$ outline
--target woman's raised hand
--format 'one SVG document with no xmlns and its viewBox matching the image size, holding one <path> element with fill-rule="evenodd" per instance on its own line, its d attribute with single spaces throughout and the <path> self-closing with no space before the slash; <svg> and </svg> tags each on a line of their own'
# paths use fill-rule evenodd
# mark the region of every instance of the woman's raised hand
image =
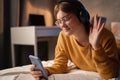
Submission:
<svg viewBox="0 0 120 80">
<path fill-rule="evenodd" d="M 90 28 L 89 41 L 93 49 L 96 50 L 100 49 L 101 47 L 100 39 L 101 33 L 105 25 L 106 24 L 102 22 L 101 17 L 99 19 L 97 15 L 95 15 L 93 21 L 93 26 Z"/>
</svg>

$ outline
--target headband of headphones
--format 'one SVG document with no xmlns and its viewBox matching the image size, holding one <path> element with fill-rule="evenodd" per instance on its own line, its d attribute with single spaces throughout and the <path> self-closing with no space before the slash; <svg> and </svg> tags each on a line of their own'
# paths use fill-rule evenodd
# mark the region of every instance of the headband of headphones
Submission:
<svg viewBox="0 0 120 80">
<path fill-rule="evenodd" d="M 57 3 L 58 4 L 62 3 L 63 2 L 67 2 L 72 4 L 79 5 L 79 6 L 81 9 L 85 9 L 81 2 L 77 0 L 58 0 Z"/>
<path fill-rule="evenodd" d="M 85 19 L 86 21 L 89 21 L 90 17 L 88 12 L 80 1 L 77 0 L 59 0 L 57 1 L 57 4 L 63 3 L 62 2 L 67 2 L 73 5 L 75 5 L 76 7 L 79 10 L 79 14 L 80 16 L 83 14 L 85 15 Z M 84 13 L 83 13 L 84 12 Z"/>
</svg>

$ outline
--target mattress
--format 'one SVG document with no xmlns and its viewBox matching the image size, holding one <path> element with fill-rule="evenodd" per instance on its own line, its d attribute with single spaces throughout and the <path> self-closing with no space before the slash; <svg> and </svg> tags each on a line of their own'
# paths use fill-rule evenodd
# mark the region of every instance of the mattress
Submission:
<svg viewBox="0 0 120 80">
<path fill-rule="evenodd" d="M 49 76 L 49 80 L 103 80 L 99 75 L 97 72 L 94 72 L 86 71 L 75 68 L 74 64 L 70 62 L 68 62 L 68 66 L 72 69 L 71 70 L 69 73 L 63 74 L 54 74 Z M 19 67 L 10 68 L 2 70 L 0 70 L 0 80 L 35 80 L 35 78 L 30 74 L 30 70 L 31 64 L 30 65 L 18 66 Z M 42 61 L 43 65 L 46 66 L 50 66 L 54 63 L 53 60 L 48 60 L 50 61 Z M 112 80 L 114 80 L 113 78 Z"/>
</svg>

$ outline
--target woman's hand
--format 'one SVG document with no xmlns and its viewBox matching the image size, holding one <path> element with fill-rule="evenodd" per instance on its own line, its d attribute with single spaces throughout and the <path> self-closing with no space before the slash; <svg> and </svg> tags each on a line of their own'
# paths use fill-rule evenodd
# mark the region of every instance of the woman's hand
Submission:
<svg viewBox="0 0 120 80">
<path fill-rule="evenodd" d="M 44 76 L 43 75 L 41 71 L 35 71 L 35 65 L 32 65 L 31 68 L 31 73 L 36 80 L 40 80 L 40 77 Z"/>
<path fill-rule="evenodd" d="M 90 29 L 89 40 L 89 41 L 91 45 L 94 50 L 97 50 L 101 48 L 100 37 L 100 35 L 105 25 L 105 23 L 102 23 L 101 18 L 98 19 L 98 16 L 96 15 L 95 14 L 94 18 L 93 22 L 94 20 L 93 25 L 94 26 Z"/>
</svg>

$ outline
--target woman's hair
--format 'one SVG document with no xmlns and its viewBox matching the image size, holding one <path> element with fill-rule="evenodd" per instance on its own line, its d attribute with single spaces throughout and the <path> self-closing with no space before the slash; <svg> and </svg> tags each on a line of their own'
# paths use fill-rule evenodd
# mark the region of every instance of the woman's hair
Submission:
<svg viewBox="0 0 120 80">
<path fill-rule="evenodd" d="M 88 12 L 85 8 L 80 1 L 76 0 L 61 0 L 57 1 L 57 2 L 54 9 L 54 16 L 56 17 L 57 14 L 59 10 L 60 10 L 66 13 L 72 13 L 76 15 L 79 20 L 85 27 L 86 32 L 89 34 L 90 25 L 89 18 L 90 20 L 90 16 Z"/>
</svg>

